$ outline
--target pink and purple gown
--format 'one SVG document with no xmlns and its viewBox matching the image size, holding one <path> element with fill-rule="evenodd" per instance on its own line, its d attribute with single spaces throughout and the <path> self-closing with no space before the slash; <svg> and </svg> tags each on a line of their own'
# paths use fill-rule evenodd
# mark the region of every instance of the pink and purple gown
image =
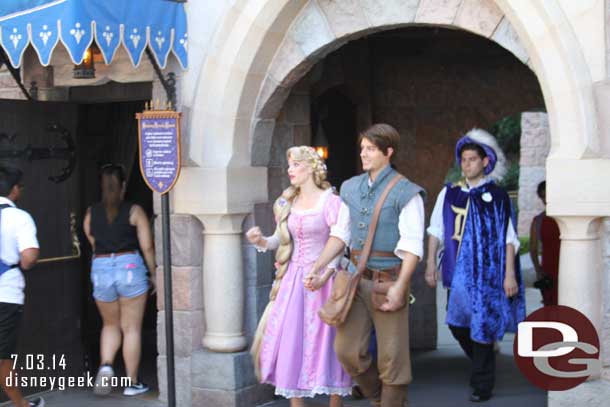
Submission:
<svg viewBox="0 0 610 407">
<path fill-rule="evenodd" d="M 331 293 L 332 278 L 319 290 L 312 292 L 304 288 L 302 280 L 322 251 L 328 239 L 331 228 L 337 220 L 341 199 L 329 189 L 324 192 L 315 208 L 301 211 L 292 210 L 288 218 L 288 228 L 293 240 L 293 250 L 287 271 L 283 278 L 274 304 L 268 319 L 261 347 L 260 362 L 262 381 L 276 386 L 275 394 L 288 398 L 313 397 L 317 394 L 340 395 L 351 395 L 352 382 L 350 377 L 342 368 L 333 349 L 335 329 L 321 321 L 317 313 Z"/>
</svg>

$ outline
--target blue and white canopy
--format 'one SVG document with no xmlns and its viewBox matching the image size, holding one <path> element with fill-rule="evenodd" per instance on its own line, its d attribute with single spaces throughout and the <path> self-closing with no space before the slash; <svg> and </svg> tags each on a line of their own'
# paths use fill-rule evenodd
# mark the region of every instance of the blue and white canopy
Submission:
<svg viewBox="0 0 610 407">
<path fill-rule="evenodd" d="M 52 52 L 61 40 L 75 64 L 80 64 L 89 46 L 95 40 L 102 54 L 106 64 L 110 64 L 118 48 L 122 44 L 129 55 L 134 66 L 139 65 L 147 45 L 160 66 L 165 68 L 170 51 L 174 53 L 183 68 L 187 68 L 187 53 L 188 41 L 186 16 L 183 4 L 170 0 L 0 0 L 0 43 L 14 67 L 20 67 L 25 49 L 30 43 L 36 51 L 42 65 L 46 66 L 50 63 Z"/>
</svg>

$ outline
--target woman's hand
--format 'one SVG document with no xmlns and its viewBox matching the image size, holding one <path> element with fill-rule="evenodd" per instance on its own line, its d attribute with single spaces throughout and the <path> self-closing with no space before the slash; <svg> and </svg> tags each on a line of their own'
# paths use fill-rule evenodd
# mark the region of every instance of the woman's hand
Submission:
<svg viewBox="0 0 610 407">
<path fill-rule="evenodd" d="M 303 283 L 305 288 L 311 291 L 316 291 L 326 284 L 326 283 L 330 277 L 335 271 L 334 269 L 327 269 L 323 275 L 320 275 L 319 271 L 314 269 L 303 278 Z"/>
<path fill-rule="evenodd" d="M 318 273 L 314 273 L 316 274 L 311 274 L 306 276 L 303 280 L 304 286 L 307 289 L 311 291 L 316 291 L 322 287 L 326 282 L 326 281 L 323 276 L 322 276 Z"/>
<path fill-rule="evenodd" d="M 308 273 L 308 274 L 304 276 L 303 281 L 304 288 L 311 291 L 315 291 L 314 286 L 314 279 L 317 283 L 317 280 L 319 280 L 319 273 L 317 270 L 313 270 Z"/>
<path fill-rule="evenodd" d="M 259 245 L 259 244 L 263 237 L 262 233 L 259 227 L 255 226 L 250 229 L 246 232 L 246 237 L 249 242 L 250 243 L 254 245 Z"/>
</svg>

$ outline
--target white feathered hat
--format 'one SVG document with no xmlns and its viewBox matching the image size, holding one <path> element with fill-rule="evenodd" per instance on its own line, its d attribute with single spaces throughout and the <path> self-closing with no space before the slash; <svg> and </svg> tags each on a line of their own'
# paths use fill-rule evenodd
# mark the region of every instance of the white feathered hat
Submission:
<svg viewBox="0 0 610 407">
<path fill-rule="evenodd" d="M 459 164 L 461 160 L 460 151 L 465 144 L 472 143 L 479 145 L 485 152 L 489 159 L 489 163 L 485 168 L 485 174 L 497 182 L 501 181 L 507 173 L 507 167 L 506 158 L 495 137 L 485 130 L 473 128 L 458 140 L 455 151 L 456 161 Z"/>
</svg>

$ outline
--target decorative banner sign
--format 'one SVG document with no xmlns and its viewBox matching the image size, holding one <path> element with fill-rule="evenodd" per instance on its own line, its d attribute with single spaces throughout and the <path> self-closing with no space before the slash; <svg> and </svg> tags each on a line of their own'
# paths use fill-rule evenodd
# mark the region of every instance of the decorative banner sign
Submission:
<svg viewBox="0 0 610 407">
<path fill-rule="evenodd" d="M 161 111 L 151 110 L 136 114 L 139 123 L 138 127 L 140 168 L 143 177 L 149 188 L 161 194 L 169 192 L 177 180 L 180 172 L 180 121 L 181 113 L 173 111 Z"/>
</svg>

